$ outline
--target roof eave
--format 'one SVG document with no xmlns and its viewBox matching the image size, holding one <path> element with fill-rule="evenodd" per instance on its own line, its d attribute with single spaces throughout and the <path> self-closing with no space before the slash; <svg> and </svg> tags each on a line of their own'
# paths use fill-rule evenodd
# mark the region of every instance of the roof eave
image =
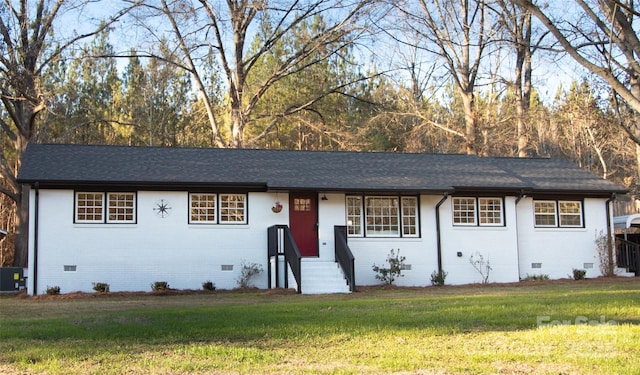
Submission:
<svg viewBox="0 0 640 375">
<path fill-rule="evenodd" d="M 623 189 L 613 190 L 568 190 L 546 189 L 535 189 L 526 194 L 534 196 L 550 196 L 561 197 L 578 196 L 590 198 L 609 198 L 613 195 L 623 195 L 628 193 L 630 191 Z"/>
<path fill-rule="evenodd" d="M 18 182 L 22 184 L 27 184 L 33 187 L 56 189 L 98 189 L 102 190 L 107 189 L 121 190 L 125 189 L 166 191 L 171 190 L 218 190 L 220 189 L 231 190 L 256 191 L 261 192 L 267 191 L 267 183 L 243 182 L 175 182 L 135 181 L 82 181 L 82 182 L 66 180 L 46 180 L 42 181 L 34 180 L 19 180 Z"/>
</svg>

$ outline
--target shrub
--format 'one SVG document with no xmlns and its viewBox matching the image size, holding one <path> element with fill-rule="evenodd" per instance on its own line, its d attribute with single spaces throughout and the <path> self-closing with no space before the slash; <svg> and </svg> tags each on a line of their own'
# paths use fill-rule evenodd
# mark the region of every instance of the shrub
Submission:
<svg viewBox="0 0 640 375">
<path fill-rule="evenodd" d="M 445 280 L 447 275 L 447 272 L 443 270 L 437 271 L 434 270 L 431 275 L 431 284 L 434 286 L 442 286 L 445 284 Z"/>
<path fill-rule="evenodd" d="M 248 263 L 247 261 L 243 260 L 241 264 L 240 276 L 237 279 L 238 287 L 244 289 L 254 287 L 251 283 L 251 279 L 255 276 L 263 272 L 262 264 L 252 263 Z"/>
<path fill-rule="evenodd" d="M 488 283 L 490 272 L 493 269 L 490 265 L 490 261 L 488 260 L 485 261 L 483 255 L 477 251 L 476 253 L 470 256 L 469 261 L 472 266 L 476 269 L 481 276 L 483 285 L 484 284 Z"/>
<path fill-rule="evenodd" d="M 46 290 L 46 294 L 49 295 L 59 295 L 61 291 L 60 287 L 58 286 L 47 286 Z"/>
<path fill-rule="evenodd" d="M 550 279 L 549 275 L 545 274 L 541 274 L 537 275 L 527 275 L 527 277 L 522 280 L 526 281 L 541 281 L 550 280 Z"/>
<path fill-rule="evenodd" d="M 92 283 L 93 287 L 93 290 L 100 293 L 108 293 L 110 290 L 110 286 L 108 283 L 98 282 L 96 283 Z"/>
<path fill-rule="evenodd" d="M 169 285 L 168 282 L 164 281 L 157 281 L 153 283 L 152 282 L 151 287 L 152 291 L 163 291 L 169 289 Z"/>
<path fill-rule="evenodd" d="M 614 255 L 610 251 L 610 246 L 614 246 L 605 232 L 601 230 L 599 233 L 597 231 L 596 234 L 595 242 L 599 263 L 599 268 L 602 275 L 606 277 L 610 277 L 615 276 L 615 268 Z"/>
<path fill-rule="evenodd" d="M 215 284 L 209 280 L 206 281 L 202 283 L 202 287 L 204 290 L 213 291 L 216 289 Z"/>
<path fill-rule="evenodd" d="M 377 273 L 375 278 L 382 281 L 383 283 L 388 285 L 392 285 L 395 280 L 400 277 L 404 277 L 401 273 L 404 268 L 405 264 L 406 257 L 398 255 L 400 251 L 398 248 L 397 254 L 392 248 L 387 258 L 387 262 L 389 265 L 389 267 L 384 267 L 378 266 L 374 264 L 372 267 L 373 271 Z"/>
<path fill-rule="evenodd" d="M 582 280 L 586 278 L 586 270 L 578 269 L 573 269 L 572 271 L 573 275 L 572 276 L 574 280 Z"/>
</svg>

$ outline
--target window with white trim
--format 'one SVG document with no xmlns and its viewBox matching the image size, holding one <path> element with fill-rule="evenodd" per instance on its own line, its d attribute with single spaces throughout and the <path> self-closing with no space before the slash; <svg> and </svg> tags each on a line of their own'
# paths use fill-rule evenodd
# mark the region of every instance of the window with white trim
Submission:
<svg viewBox="0 0 640 375">
<path fill-rule="evenodd" d="M 190 208 L 189 223 L 207 223 L 212 224 L 216 223 L 216 194 L 206 194 L 194 193 L 189 195 L 190 201 Z"/>
<path fill-rule="evenodd" d="M 556 214 L 556 201 L 534 201 L 534 207 L 535 227 L 557 227 Z"/>
<path fill-rule="evenodd" d="M 107 193 L 107 210 L 108 214 L 107 219 L 107 223 L 135 223 L 135 193 L 127 193 L 119 192 L 117 193 Z"/>
<path fill-rule="evenodd" d="M 453 221 L 454 225 L 476 225 L 476 202 L 475 198 L 466 198 L 454 197 L 453 200 Z"/>
<path fill-rule="evenodd" d="M 577 201 L 559 201 L 559 223 L 560 227 L 582 227 L 582 206 L 581 202 Z"/>
<path fill-rule="evenodd" d="M 458 226 L 504 226 L 504 218 L 503 199 L 499 197 L 452 197 L 453 225 Z"/>
<path fill-rule="evenodd" d="M 479 221 L 480 225 L 493 226 L 503 226 L 503 202 L 502 198 L 478 198 L 479 212 Z"/>
<path fill-rule="evenodd" d="M 347 232 L 350 237 L 419 237 L 419 226 L 418 203 L 417 197 L 379 196 L 347 196 L 346 199 Z"/>
<path fill-rule="evenodd" d="M 104 220 L 104 193 L 94 192 L 76 192 L 75 213 L 75 223 L 102 223 Z"/>
<path fill-rule="evenodd" d="M 536 200 L 533 202 L 534 206 L 534 223 L 536 227 L 550 227 L 573 228 L 581 228 L 584 226 L 583 221 L 582 201 L 567 201 L 545 200 Z"/>
<path fill-rule="evenodd" d="M 220 223 L 225 223 L 242 224 L 246 223 L 246 194 L 219 194 L 220 210 Z"/>
<path fill-rule="evenodd" d="M 402 216 L 401 214 L 403 232 L 403 236 L 408 237 L 418 237 L 418 210 L 417 197 L 402 197 Z"/>
<path fill-rule="evenodd" d="M 189 193 L 189 223 L 194 224 L 247 224 L 247 194 L 226 194 L 204 193 Z"/>
<path fill-rule="evenodd" d="M 136 193 L 132 192 L 75 192 L 75 206 L 74 223 L 98 223 L 121 224 L 136 223 Z"/>
<path fill-rule="evenodd" d="M 358 196 L 346 196 L 347 220 L 347 232 L 348 236 L 359 237 L 363 237 L 362 218 L 362 197 Z"/>
<path fill-rule="evenodd" d="M 371 236 L 394 237 L 399 235 L 399 205 L 397 197 L 370 197 L 365 197 L 365 228 L 367 236 Z"/>
</svg>

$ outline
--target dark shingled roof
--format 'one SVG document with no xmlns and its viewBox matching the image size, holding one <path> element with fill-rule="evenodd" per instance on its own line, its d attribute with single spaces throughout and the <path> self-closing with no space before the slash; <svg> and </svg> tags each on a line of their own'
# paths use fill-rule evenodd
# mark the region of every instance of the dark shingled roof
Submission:
<svg viewBox="0 0 640 375">
<path fill-rule="evenodd" d="M 22 183 L 37 183 L 44 187 L 104 186 L 127 186 L 143 188 L 183 188 L 232 186 L 249 189 L 262 190 L 377 191 L 402 192 L 440 192 L 468 190 L 492 190 L 506 192 L 537 192 L 570 193 L 606 196 L 612 193 L 625 193 L 625 189 L 590 173 L 564 160 L 541 158 L 486 158 L 468 155 L 401 153 L 378 153 L 315 151 L 288 151 L 278 150 L 171 148 L 81 145 L 52 145 L 30 144 L 23 157 L 18 179 Z"/>
</svg>

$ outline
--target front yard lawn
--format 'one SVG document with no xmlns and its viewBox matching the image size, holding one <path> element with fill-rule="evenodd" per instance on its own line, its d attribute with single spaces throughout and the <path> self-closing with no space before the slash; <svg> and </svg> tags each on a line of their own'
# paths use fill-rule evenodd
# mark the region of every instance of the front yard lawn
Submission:
<svg viewBox="0 0 640 375">
<path fill-rule="evenodd" d="M 369 287 L 355 294 L 313 296 L 265 292 L 245 293 L 218 292 L 207 294 L 160 296 L 143 295 L 37 299 L 0 296 L 0 373 L 45 373 L 58 374 L 81 373 L 117 374 L 126 373 L 178 374 L 197 373 L 460 373 L 637 374 L 640 367 L 640 279 L 617 279 L 576 281 L 533 282 L 505 285 L 386 289 Z"/>
</svg>

